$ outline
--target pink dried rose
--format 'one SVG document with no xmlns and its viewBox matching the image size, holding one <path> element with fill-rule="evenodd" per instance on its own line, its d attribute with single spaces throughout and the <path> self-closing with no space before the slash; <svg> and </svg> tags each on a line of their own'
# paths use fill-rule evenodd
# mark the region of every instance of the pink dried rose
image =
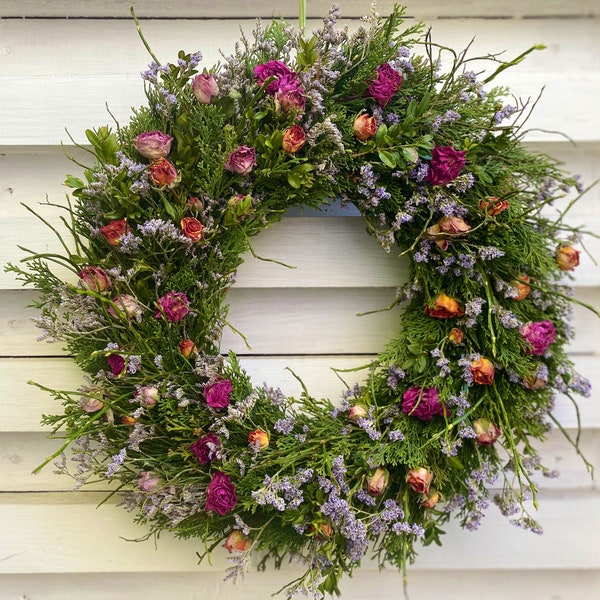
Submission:
<svg viewBox="0 0 600 600">
<path fill-rule="evenodd" d="M 105 291 L 111 287 L 112 283 L 110 278 L 102 268 L 93 266 L 86 266 L 76 275 L 79 277 L 84 288 L 96 292 L 100 293 Z"/>
<path fill-rule="evenodd" d="M 349 410 L 347 415 L 350 420 L 357 422 L 359 419 L 367 417 L 368 413 L 364 405 L 360 404 L 356 404 L 351 406 Z"/>
<path fill-rule="evenodd" d="M 205 510 L 208 511 L 213 511 L 223 516 L 232 510 L 237 504 L 238 500 L 235 487 L 231 480 L 230 476 L 218 471 L 214 475 L 207 488 Z"/>
<path fill-rule="evenodd" d="M 402 408 L 404 413 L 418 418 L 424 421 L 428 421 L 437 415 L 445 415 L 446 411 L 439 398 L 438 390 L 434 387 L 428 387 L 412 386 L 403 393 Z"/>
<path fill-rule="evenodd" d="M 476 434 L 476 440 L 479 445 L 492 445 L 502 434 L 501 429 L 488 419 L 484 418 L 478 418 L 473 423 L 473 429 Z"/>
<path fill-rule="evenodd" d="M 136 298 L 128 294 L 122 294 L 112 299 L 114 306 L 110 306 L 108 309 L 108 313 L 115 318 L 123 318 L 129 320 L 138 319 L 142 313 L 142 309 Z"/>
<path fill-rule="evenodd" d="M 120 220 L 114 220 L 100 228 L 100 233 L 107 241 L 112 246 L 118 246 L 122 237 L 132 232 L 125 218 Z"/>
<path fill-rule="evenodd" d="M 372 496 L 379 496 L 384 492 L 388 484 L 390 475 L 388 470 L 379 466 L 372 474 L 366 477 L 365 484 L 367 493 Z"/>
<path fill-rule="evenodd" d="M 217 96 L 220 91 L 213 74 L 202 73 L 195 77 L 192 82 L 192 90 L 199 103 L 206 104 L 210 104 L 212 97 Z"/>
<path fill-rule="evenodd" d="M 142 386 L 136 390 L 136 392 L 134 395 L 136 400 L 143 406 L 150 407 L 155 405 L 160 398 L 160 393 L 157 387 L 153 386 Z"/>
<path fill-rule="evenodd" d="M 540 357 L 556 339 L 556 330 L 554 325 L 550 319 L 538 322 L 530 322 L 523 326 L 520 330 L 521 335 L 525 338 L 530 347 L 526 353 L 533 354 Z"/>
<path fill-rule="evenodd" d="M 353 126 L 353 133 L 356 138 L 361 141 L 365 141 L 374 136 L 377 131 L 377 125 L 374 117 L 366 113 L 363 113 L 356 117 Z"/>
<path fill-rule="evenodd" d="M 429 493 L 429 489 L 433 476 L 426 468 L 423 467 L 409 470 L 406 480 L 411 489 L 418 493 L 427 494 Z"/>
<path fill-rule="evenodd" d="M 179 180 L 179 174 L 173 165 L 165 158 L 160 158 L 152 163 L 148 168 L 151 181 L 157 186 L 162 187 L 173 187 Z"/>
<path fill-rule="evenodd" d="M 276 109 L 278 113 L 287 113 L 294 111 L 299 114 L 304 111 L 306 100 L 302 88 L 301 88 L 297 79 L 290 79 L 289 77 L 284 80 L 280 80 L 280 86 L 278 90 L 275 94 L 275 99 Z"/>
<path fill-rule="evenodd" d="M 155 490 L 158 486 L 160 481 L 160 477 L 149 471 L 141 471 L 138 478 L 137 483 L 140 489 L 145 492 L 150 492 Z"/>
<path fill-rule="evenodd" d="M 217 454 L 220 447 L 220 441 L 218 437 L 215 433 L 210 433 L 195 441 L 190 447 L 191 450 L 201 464 L 207 464 L 216 458 L 217 458 Z"/>
<path fill-rule="evenodd" d="M 259 84 L 261 85 L 268 79 L 272 77 L 276 78 L 268 84 L 266 88 L 266 93 L 272 96 L 280 89 L 281 79 L 287 78 L 285 80 L 289 82 L 289 77 L 296 78 L 295 73 L 286 65 L 281 61 L 274 60 L 257 65 L 254 69 L 254 74 Z"/>
<path fill-rule="evenodd" d="M 282 149 L 289 154 L 293 154 L 299 151 L 304 145 L 306 141 L 306 135 L 303 128 L 299 125 L 292 125 L 283 132 Z"/>
<path fill-rule="evenodd" d="M 432 488 L 426 499 L 421 502 L 421 507 L 425 509 L 430 509 L 434 508 L 439 501 L 441 496 L 439 492 L 433 489 Z"/>
<path fill-rule="evenodd" d="M 376 77 L 369 87 L 368 90 L 369 95 L 374 98 L 381 107 L 385 107 L 391 99 L 401 87 L 403 78 L 401 74 L 397 71 L 388 63 L 384 63 L 378 67 Z"/>
<path fill-rule="evenodd" d="M 79 405 L 85 412 L 90 413 L 96 412 L 104 407 L 104 402 L 97 397 L 89 395 L 85 395 L 80 397 L 78 403 Z M 102 394 L 100 388 L 94 388 L 89 391 L 95 393 L 99 395 Z"/>
<path fill-rule="evenodd" d="M 432 156 L 425 180 L 432 185 L 442 185 L 453 181 L 460 173 L 466 162 L 466 151 L 459 151 L 449 146 L 435 146 L 431 152 Z"/>
<path fill-rule="evenodd" d="M 172 291 L 159 298 L 157 302 L 158 308 L 157 312 L 155 314 L 155 318 L 159 318 L 163 317 L 170 322 L 181 322 L 190 312 L 190 303 L 185 293 Z"/>
<path fill-rule="evenodd" d="M 246 175 L 250 173 L 256 163 L 256 153 L 255 149 L 244 145 L 245 146 L 239 146 L 237 150 L 230 153 L 224 167 L 227 170 L 235 174 Z"/>
<path fill-rule="evenodd" d="M 154 161 L 167 156 L 170 152 L 173 139 L 172 137 L 157 130 L 146 132 L 139 135 L 135 138 L 134 143 L 137 150 L 141 155 L 150 160 Z"/>
<path fill-rule="evenodd" d="M 233 389 L 231 381 L 227 379 L 220 379 L 211 385 L 204 387 L 204 396 L 207 403 L 210 407 L 218 409 L 227 407 L 230 403 L 230 399 Z"/>
</svg>

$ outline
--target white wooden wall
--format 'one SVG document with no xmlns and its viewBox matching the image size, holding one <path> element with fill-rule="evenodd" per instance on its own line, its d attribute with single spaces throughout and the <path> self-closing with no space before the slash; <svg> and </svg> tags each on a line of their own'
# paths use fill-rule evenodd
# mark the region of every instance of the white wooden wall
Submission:
<svg viewBox="0 0 600 600">
<path fill-rule="evenodd" d="M 106 487 L 71 493 L 69 481 L 53 474 L 50 467 L 36 477 L 30 471 L 58 447 L 39 426 L 39 414 L 53 411 L 50 398 L 27 384 L 29 378 L 53 387 L 78 386 L 79 375 L 60 347 L 36 342 L 37 331 L 29 321 L 32 312 L 24 307 L 33 297 L 4 272 L 0 276 L 0 600 L 263 599 L 294 575 L 292 567 L 281 573 L 250 573 L 244 585 L 221 582 L 227 557 L 217 552 L 212 564 L 195 565 L 196 544 L 162 536 L 156 549 L 152 542 L 136 544 L 122 540 L 144 534 L 127 513 L 111 504 L 96 508 Z M 61 141 L 72 151 L 65 126 L 77 142 L 84 142 L 83 129 L 109 122 L 104 101 L 121 121 L 126 121 L 129 107 L 143 101 L 140 73 L 149 61 L 128 16 L 130 2 L 119 0 L 0 0 L 0 263 L 20 259 L 17 243 L 41 250 L 57 247 L 49 233 L 20 206 L 20 202 L 62 201 L 64 175 L 77 169 L 62 156 Z M 389 304 L 403 270 L 364 235 L 359 219 L 347 216 L 289 218 L 257 241 L 257 252 L 299 266 L 293 272 L 271 264 L 248 261 L 231 296 L 233 323 L 250 337 L 255 357 L 235 337 L 226 335 L 224 345 L 246 355 L 245 363 L 259 384 L 264 380 L 297 394 L 297 384 L 284 368 L 289 365 L 304 378 L 312 392 L 336 396 L 340 388 L 328 367 L 361 365 L 367 355 L 380 349 L 399 318 L 396 313 L 357 318 L 356 313 Z M 409 575 L 411 600 L 452 599 L 521 600 L 597 600 L 600 596 L 600 490 L 560 434 L 552 433 L 542 453 L 548 466 L 562 471 L 560 479 L 541 481 L 539 517 L 546 531 L 541 537 L 513 528 L 492 509 L 479 533 L 467 533 L 452 525 L 442 548 L 425 548 Z M 560 158 L 589 182 L 600 177 L 600 2 L 596 0 L 412 0 L 407 13 L 432 23 L 434 39 L 459 49 L 475 35 L 479 53 L 505 50 L 513 57 L 535 42 L 548 45 L 503 79 L 518 96 L 534 96 L 547 85 L 532 122 L 531 146 Z M 165 61 L 175 58 L 178 49 L 202 50 L 207 66 L 218 60 L 218 48 L 231 51 L 240 25 L 250 29 L 254 16 L 297 15 L 296 0 L 133 0 L 155 54 Z M 588 458 L 600 468 L 600 321 L 577 309 L 573 359 L 596 386 L 592 398 L 581 400 L 582 446 Z M 368 564 L 342 586 L 344 600 L 401 598 L 401 576 L 391 569 L 380 573 Z M 576 273 L 577 297 L 600 306 L 600 270 L 587 255 Z M 600 232 L 600 185 L 572 212 L 571 221 Z M 346 17 L 356 17 L 368 11 L 367 0 L 338 0 Z M 572 434 L 577 422 L 569 403 L 561 402 L 557 411 Z M 310 16 L 319 18 L 328 8 L 328 3 L 308 0 Z M 600 240 L 590 241 L 589 251 L 600 258 Z M 576 144 L 548 131 L 563 130 Z M 392 2 L 380 1 L 378 11 L 386 13 Z M 56 213 L 45 211 L 51 221 L 57 222 Z"/>
</svg>

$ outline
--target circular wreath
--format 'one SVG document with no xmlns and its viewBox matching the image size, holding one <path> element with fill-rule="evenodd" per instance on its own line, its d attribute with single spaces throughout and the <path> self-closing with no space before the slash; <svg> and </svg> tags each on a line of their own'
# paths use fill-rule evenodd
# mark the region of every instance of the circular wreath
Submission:
<svg viewBox="0 0 600 600">
<path fill-rule="evenodd" d="M 553 159 L 526 149 L 521 143 L 527 103 L 504 104 L 505 89 L 484 86 L 534 48 L 509 62 L 496 57 L 472 58 L 435 45 L 417 24 L 403 29 L 401 7 L 384 20 L 374 15 L 353 35 L 336 27 L 337 7 L 310 38 L 280 21 L 256 29 L 221 66 L 199 72 L 200 54 L 180 53 L 175 63 L 161 65 L 156 59 L 143 74 L 149 104 L 134 111 L 128 125 L 86 131 L 96 161 L 82 179 L 67 177 L 75 199 L 66 222 L 73 240 L 62 255 L 28 257 L 28 268 L 8 267 L 40 291 L 38 322 L 47 340 L 61 340 L 88 378 L 77 392 L 54 390 L 64 409 L 42 420 L 72 444 L 76 485 L 98 477 L 117 481 L 123 504 L 154 534 L 164 530 L 201 540 L 206 554 L 221 544 L 233 554 L 232 576 L 244 571 L 252 551 L 278 566 L 286 556 L 298 558 L 307 566 L 304 576 L 289 585 L 288 594 L 336 592 L 340 575 L 351 572 L 366 554 L 403 569 L 415 557 L 415 543 L 438 543 L 443 526 L 454 514 L 466 529 L 476 529 L 491 499 L 517 526 L 540 531 L 528 508 L 536 503 L 535 471 L 550 476 L 531 443 L 547 436 L 555 394 L 589 394 L 589 383 L 574 371 L 564 349 L 573 332 L 566 321 L 573 300 L 562 276 L 579 264 L 578 231 L 547 215 L 546 207 L 580 187 Z M 220 339 L 227 315 L 226 296 L 252 237 L 283 217 L 290 207 L 320 205 L 333 197 L 355 205 L 381 246 L 409 261 L 409 279 L 399 285 L 396 304 L 404 304 L 398 333 L 365 369 L 364 384 L 346 390 L 340 402 L 314 398 L 306 388 L 298 399 L 286 397 L 274 386 L 255 387 L 233 353 L 221 355 Z M 66 282 L 51 270 L 56 262 L 78 277 Z M 495 67 L 491 75 L 480 79 L 482 59 Z M 69 472 L 63 455 L 58 470 Z"/>
</svg>

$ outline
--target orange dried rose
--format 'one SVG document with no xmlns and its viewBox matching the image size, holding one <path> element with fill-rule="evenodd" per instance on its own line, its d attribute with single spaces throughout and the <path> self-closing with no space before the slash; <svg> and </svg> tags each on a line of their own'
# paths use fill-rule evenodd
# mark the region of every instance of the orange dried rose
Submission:
<svg viewBox="0 0 600 600">
<path fill-rule="evenodd" d="M 472 362 L 470 368 L 473 381 L 478 384 L 487 385 L 491 384 L 494 380 L 495 370 L 491 361 L 486 358 L 481 358 Z"/>
<path fill-rule="evenodd" d="M 442 292 L 440 292 L 433 300 L 432 304 L 426 305 L 425 312 L 428 316 L 445 319 L 449 318 L 460 317 L 464 315 L 464 311 L 458 301 Z"/>
<path fill-rule="evenodd" d="M 248 441 L 250 445 L 258 449 L 262 449 L 268 447 L 269 443 L 269 437 L 267 433 L 259 429 L 257 429 L 250 432 L 248 436 Z"/>
<path fill-rule="evenodd" d="M 570 246 L 562 246 L 557 252 L 555 258 L 559 269 L 568 271 L 572 270 L 579 265 L 579 251 L 574 248 Z"/>
</svg>

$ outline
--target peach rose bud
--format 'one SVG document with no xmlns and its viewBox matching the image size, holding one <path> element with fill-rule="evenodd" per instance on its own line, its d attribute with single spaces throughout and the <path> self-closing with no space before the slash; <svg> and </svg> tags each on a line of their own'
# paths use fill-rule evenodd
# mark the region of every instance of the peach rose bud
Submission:
<svg viewBox="0 0 600 600">
<path fill-rule="evenodd" d="M 491 445 L 502 435 L 502 431 L 492 422 L 484 418 L 479 418 L 473 422 L 473 429 L 477 435 L 476 440 L 479 445 Z"/>
<path fill-rule="evenodd" d="M 462 330 L 458 328 L 452 328 L 448 336 L 448 338 L 452 343 L 456 345 L 460 345 L 462 343 L 464 336 L 464 334 Z"/>
<path fill-rule="evenodd" d="M 373 473 L 372 475 L 366 477 L 366 489 L 369 495 L 374 496 L 380 496 L 385 490 L 389 481 L 389 472 L 384 468 L 378 467 Z"/>
<path fill-rule="evenodd" d="M 269 443 L 269 437 L 267 433 L 259 429 L 257 429 L 250 432 L 248 436 L 248 441 L 250 445 L 258 450 L 268 447 Z"/>
<path fill-rule="evenodd" d="M 363 113 L 355 119 L 353 126 L 353 133 L 356 138 L 361 141 L 365 141 L 375 135 L 377 131 L 377 125 L 374 117 L 367 114 L 367 113 Z"/>
<path fill-rule="evenodd" d="M 433 478 L 433 474 L 429 472 L 426 468 L 422 467 L 417 469 L 412 469 L 408 472 L 406 480 L 411 489 L 418 493 L 428 494 L 430 485 Z"/>
<path fill-rule="evenodd" d="M 557 252 L 555 258 L 557 264 L 560 270 L 570 271 L 579 265 L 579 256 L 580 252 L 574 248 L 570 246 L 562 246 Z"/>
<path fill-rule="evenodd" d="M 489 197 L 480 201 L 480 210 L 487 212 L 488 216 L 495 216 L 499 214 L 505 210 L 509 207 L 509 202 L 506 200 L 500 200 L 496 197 Z"/>
<path fill-rule="evenodd" d="M 478 384 L 487 385 L 491 384 L 494 381 L 495 369 L 491 361 L 486 358 L 480 358 L 480 359 L 473 361 L 470 368 L 473 381 Z"/>
<path fill-rule="evenodd" d="M 299 125 L 296 124 L 289 127 L 283 132 L 282 149 L 289 154 L 293 154 L 299 151 L 304 145 L 306 141 L 306 135 L 303 128 Z"/>
<path fill-rule="evenodd" d="M 185 339 L 180 342 L 178 346 L 180 352 L 184 357 L 189 358 L 197 353 L 197 348 L 193 341 L 189 339 Z"/>
<path fill-rule="evenodd" d="M 234 529 L 230 533 L 222 546 L 230 553 L 235 551 L 240 552 L 245 552 L 249 550 L 252 544 L 251 540 L 243 534 L 240 530 Z"/>
<path fill-rule="evenodd" d="M 435 490 L 431 490 L 427 498 L 421 502 L 421 507 L 425 509 L 430 509 L 434 508 L 439 501 L 440 500 L 440 496 L 439 492 Z"/>
<path fill-rule="evenodd" d="M 127 425 L 129 426 L 134 425 L 137 421 L 134 417 L 127 415 L 125 415 L 121 417 L 121 422 L 123 425 Z"/>
<path fill-rule="evenodd" d="M 528 284 L 530 280 L 528 276 L 523 274 L 519 276 L 518 280 L 511 282 L 511 285 L 516 289 L 516 294 L 513 298 L 513 300 L 520 301 L 526 298 L 529 294 L 531 290 L 530 286 Z"/>
<path fill-rule="evenodd" d="M 193 242 L 201 241 L 204 236 L 204 227 L 202 223 L 197 219 L 193 217 L 184 217 L 180 223 L 184 236 L 191 240 Z"/>
<path fill-rule="evenodd" d="M 458 302 L 458 301 L 442 292 L 440 292 L 434 299 L 432 304 L 426 305 L 425 310 L 426 314 L 432 317 L 445 319 L 447 318 L 460 317 L 464 315 L 464 311 Z"/>
</svg>

